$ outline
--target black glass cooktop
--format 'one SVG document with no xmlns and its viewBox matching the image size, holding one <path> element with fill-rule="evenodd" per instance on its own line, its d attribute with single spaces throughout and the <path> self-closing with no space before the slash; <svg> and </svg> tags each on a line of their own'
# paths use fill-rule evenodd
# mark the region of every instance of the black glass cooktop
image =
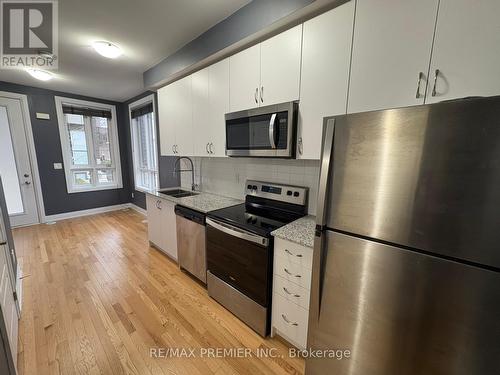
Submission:
<svg viewBox="0 0 500 375">
<path fill-rule="evenodd" d="M 244 203 L 239 205 L 229 207 L 209 212 L 207 216 L 245 230 L 263 236 L 270 236 L 271 232 L 295 220 L 303 215 L 284 214 L 282 211 L 267 207 L 263 208 L 255 208 Z"/>
</svg>

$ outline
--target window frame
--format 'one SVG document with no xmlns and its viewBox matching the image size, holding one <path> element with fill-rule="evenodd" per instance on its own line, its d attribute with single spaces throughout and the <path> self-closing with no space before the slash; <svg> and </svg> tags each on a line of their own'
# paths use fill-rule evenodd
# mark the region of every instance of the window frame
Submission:
<svg viewBox="0 0 500 375">
<path fill-rule="evenodd" d="M 123 189 L 122 171 L 121 167 L 120 148 L 116 112 L 116 108 L 114 105 L 64 97 L 55 96 L 56 109 L 58 121 L 59 130 L 67 189 L 68 194 L 96 191 Z M 95 142 L 91 121 L 89 119 L 90 127 L 87 126 L 85 118 L 84 122 L 89 159 L 90 165 L 83 165 L 73 166 L 71 150 L 69 139 L 69 131 L 63 111 L 63 105 L 71 105 L 77 107 L 85 107 L 111 111 L 111 119 L 108 119 L 108 127 L 111 150 L 112 162 L 110 166 L 106 165 L 97 165 L 95 162 L 95 156 L 94 152 Z M 81 187 L 76 187 L 73 183 L 73 172 L 80 170 L 85 171 L 91 170 L 92 179 L 92 185 Z M 115 171 L 114 176 L 116 181 L 112 184 L 97 184 L 97 171 L 102 169 L 110 169 Z"/>
<path fill-rule="evenodd" d="M 130 135 L 132 154 L 132 164 L 134 183 L 134 190 L 141 192 L 148 192 L 148 189 L 137 185 L 137 171 L 141 169 L 138 166 L 138 151 L 136 147 L 136 140 L 134 137 L 135 133 L 134 124 L 132 117 L 132 110 L 143 106 L 151 102 L 153 106 L 153 127 L 156 143 L 154 146 L 155 148 L 154 156 L 156 159 L 156 189 L 160 188 L 159 187 L 159 164 L 158 141 L 157 116 L 157 110 L 156 106 L 155 95 L 151 94 L 140 99 L 134 102 L 129 104 L 128 108 L 129 116 Z"/>
</svg>

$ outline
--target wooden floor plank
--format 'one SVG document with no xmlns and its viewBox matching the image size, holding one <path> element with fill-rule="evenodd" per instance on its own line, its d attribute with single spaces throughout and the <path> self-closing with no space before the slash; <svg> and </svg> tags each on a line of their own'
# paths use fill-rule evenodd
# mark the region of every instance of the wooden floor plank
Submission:
<svg viewBox="0 0 500 375">
<path fill-rule="evenodd" d="M 23 309 L 19 330 L 19 344 L 18 367 L 20 375 L 57 374 L 103 374 L 108 375 L 135 374 L 139 375 L 228 374 L 303 374 L 304 360 L 288 357 L 288 348 L 283 342 L 270 338 L 262 338 L 207 295 L 206 289 L 179 269 L 177 264 L 149 245 L 144 217 L 131 209 L 61 221 L 53 225 L 41 225 L 15 229 L 14 236 L 23 279 Z M 281 354 L 281 358 L 267 358 L 201 357 L 201 349 L 210 347 L 221 348 L 248 348 L 254 351 L 259 348 L 274 348 Z M 159 348 L 195 349 L 195 358 L 151 357 L 151 350 Z"/>
</svg>

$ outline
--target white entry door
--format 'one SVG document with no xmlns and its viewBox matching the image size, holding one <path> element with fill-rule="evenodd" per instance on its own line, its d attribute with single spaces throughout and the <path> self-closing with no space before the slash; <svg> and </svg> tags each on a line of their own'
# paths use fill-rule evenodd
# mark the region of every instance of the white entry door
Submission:
<svg viewBox="0 0 500 375">
<path fill-rule="evenodd" d="M 39 222 L 37 205 L 33 183 L 32 172 L 25 129 L 25 120 L 23 114 L 21 99 L 14 99 L 0 96 L 0 173 L 6 198 L 7 208 L 12 226 L 32 225 Z"/>
</svg>

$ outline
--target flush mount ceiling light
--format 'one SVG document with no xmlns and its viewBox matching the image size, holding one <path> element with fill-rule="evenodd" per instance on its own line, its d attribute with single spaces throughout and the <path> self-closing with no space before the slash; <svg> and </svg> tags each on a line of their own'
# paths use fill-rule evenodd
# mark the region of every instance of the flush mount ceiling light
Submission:
<svg viewBox="0 0 500 375">
<path fill-rule="evenodd" d="M 49 72 L 44 70 L 32 68 L 28 68 L 27 71 L 31 76 L 39 80 L 43 81 L 47 81 L 53 78 L 54 77 L 52 73 Z"/>
<path fill-rule="evenodd" d="M 116 45 L 112 43 L 105 41 L 97 41 L 92 44 L 92 45 L 95 50 L 101 55 L 107 58 L 111 58 L 113 59 L 119 57 L 122 53 L 121 48 Z"/>
</svg>

